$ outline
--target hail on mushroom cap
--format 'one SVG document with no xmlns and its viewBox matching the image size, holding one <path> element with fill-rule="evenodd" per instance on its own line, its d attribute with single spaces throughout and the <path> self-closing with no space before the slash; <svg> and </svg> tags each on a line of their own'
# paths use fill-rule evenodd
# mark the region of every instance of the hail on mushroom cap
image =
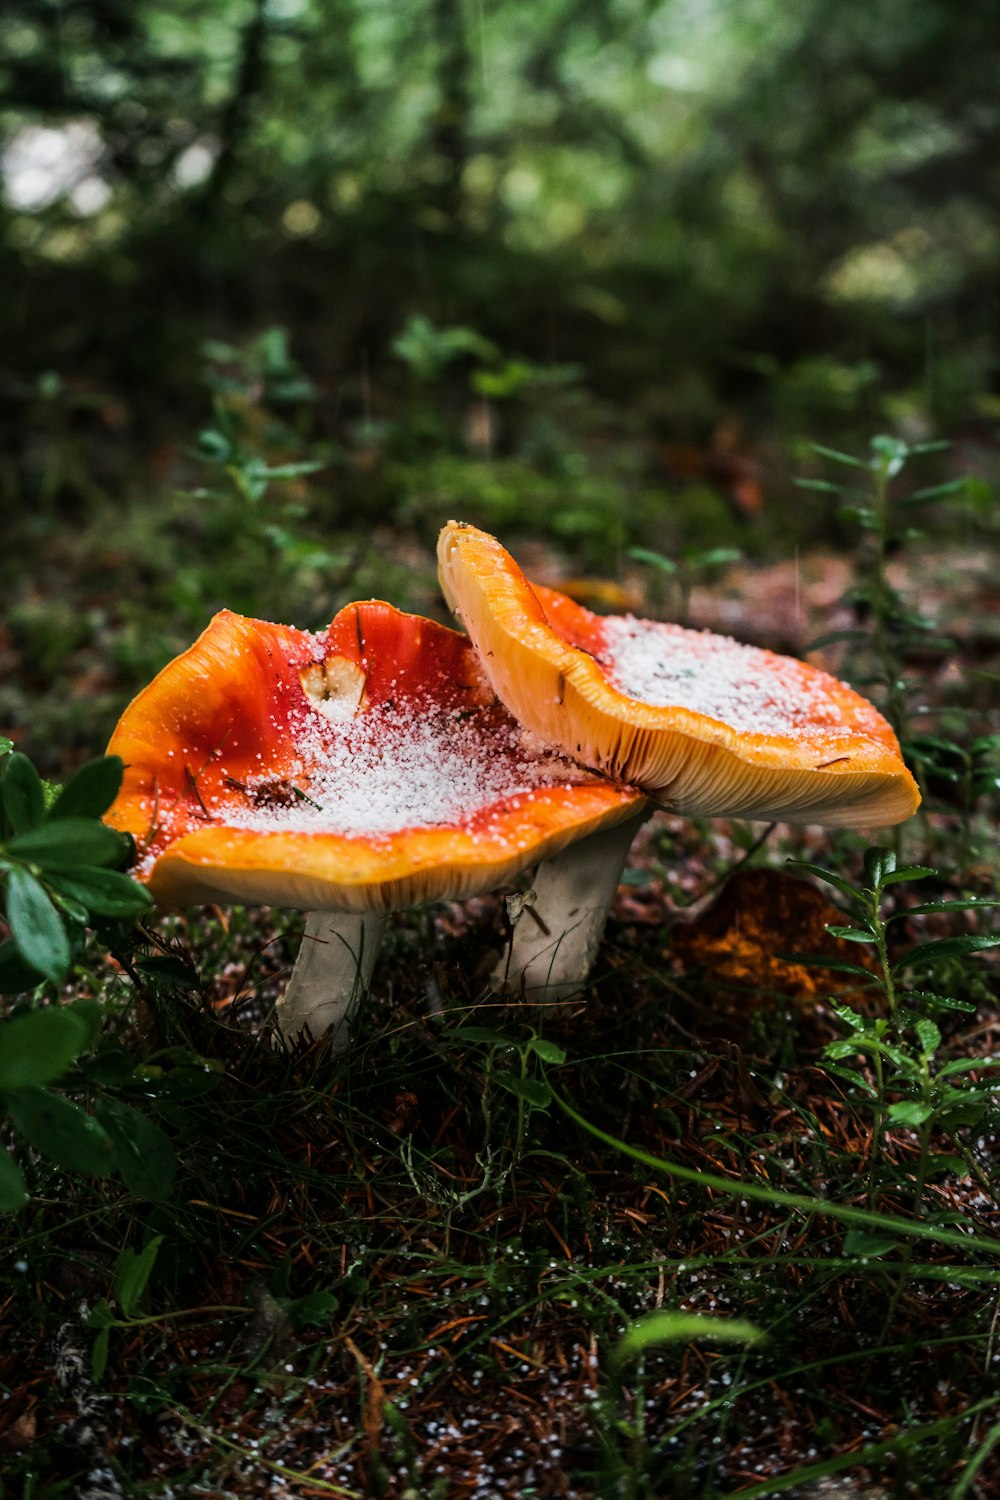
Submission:
<svg viewBox="0 0 1000 1500">
<path fill-rule="evenodd" d="M 447 601 L 468 632 L 498 697 L 539 737 L 585 765 L 641 787 L 660 804 L 690 814 L 823 822 L 829 825 L 899 822 L 915 811 L 920 796 L 889 726 L 867 701 L 827 674 L 798 661 L 711 634 L 629 617 L 599 617 L 553 589 L 532 585 L 497 540 L 471 526 L 450 522 L 439 537 L 439 577 Z M 551 934 L 573 925 L 574 944 L 563 944 L 553 972 L 553 940 L 522 924 L 516 928 L 502 981 L 559 994 L 579 987 L 585 979 L 625 860 L 634 823 L 596 841 L 584 841 L 542 866 L 536 874 L 537 912 Z M 586 923 L 573 916 L 583 905 Z"/>
<path fill-rule="evenodd" d="M 422 902 L 473 895 L 508 883 L 520 870 L 585 835 L 633 816 L 644 804 L 641 794 L 610 782 L 537 745 L 495 698 L 471 643 L 453 630 L 376 601 L 347 606 L 320 635 L 221 612 L 189 650 L 166 667 L 126 710 L 109 747 L 126 762 L 125 780 L 108 820 L 135 835 L 139 851 L 138 874 L 160 902 L 235 901 L 298 907 L 311 913 L 295 973 L 278 1011 L 285 1036 L 343 1025 L 352 996 L 371 974 L 384 912 Z"/>
<path fill-rule="evenodd" d="M 545 741 L 588 766 L 637 785 L 669 808 L 697 815 L 815 821 L 831 826 L 896 823 L 913 814 L 921 798 L 889 725 L 868 701 L 828 674 L 803 662 L 702 631 L 625 616 L 597 616 L 558 592 L 530 583 L 497 540 L 473 527 L 452 522 L 443 529 L 439 543 L 440 580 L 445 596 L 479 651 L 493 687 L 510 710 Z"/>
</svg>

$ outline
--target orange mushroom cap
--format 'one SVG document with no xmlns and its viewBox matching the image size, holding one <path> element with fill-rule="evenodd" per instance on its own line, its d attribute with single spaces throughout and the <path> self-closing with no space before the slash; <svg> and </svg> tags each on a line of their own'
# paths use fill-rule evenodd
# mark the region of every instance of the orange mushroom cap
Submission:
<svg viewBox="0 0 1000 1500">
<path fill-rule="evenodd" d="M 134 834 L 140 852 L 137 873 L 160 902 L 239 901 L 317 910 L 384 911 L 431 900 L 468 896 L 494 888 L 580 836 L 640 812 L 643 795 L 592 774 L 535 743 L 497 701 L 468 639 L 443 626 L 374 601 L 349 605 L 318 635 L 221 611 L 191 648 L 170 663 L 126 709 L 108 748 L 126 762 L 124 781 L 107 821 Z"/>
<path fill-rule="evenodd" d="M 451 521 L 442 530 L 438 549 L 440 582 L 448 603 L 467 630 L 498 696 L 522 723 L 584 765 L 639 786 L 664 805 L 689 814 L 814 821 L 832 826 L 898 823 L 914 812 L 921 798 L 890 727 L 870 702 L 830 675 L 803 662 L 707 632 L 625 616 L 598 616 L 554 590 L 531 584 L 498 541 L 474 527 Z"/>
</svg>

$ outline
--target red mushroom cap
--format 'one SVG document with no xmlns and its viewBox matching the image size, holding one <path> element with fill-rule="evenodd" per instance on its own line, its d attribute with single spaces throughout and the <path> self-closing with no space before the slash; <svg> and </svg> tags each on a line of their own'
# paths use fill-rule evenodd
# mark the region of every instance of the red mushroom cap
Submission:
<svg viewBox="0 0 1000 1500">
<path fill-rule="evenodd" d="M 376 601 L 349 605 L 318 635 L 222 611 L 190 649 L 170 663 L 126 710 L 108 748 L 127 764 L 123 786 L 107 820 L 137 838 L 140 876 L 161 902 L 240 901 L 317 910 L 383 910 L 490 890 L 582 835 L 638 813 L 644 804 L 640 793 L 597 777 L 537 744 L 496 700 L 469 641 L 443 626 Z"/>
<path fill-rule="evenodd" d="M 499 542 L 474 527 L 452 522 L 442 530 L 438 548 L 440 579 L 446 598 L 481 655 L 486 673 L 499 697 L 522 723 L 581 763 L 639 786 L 666 806 L 691 814 L 814 821 L 830 825 L 891 824 L 912 815 L 921 798 L 889 725 L 868 701 L 828 674 L 802 662 L 703 631 L 626 616 L 598 616 L 556 591 L 531 584 Z"/>
</svg>

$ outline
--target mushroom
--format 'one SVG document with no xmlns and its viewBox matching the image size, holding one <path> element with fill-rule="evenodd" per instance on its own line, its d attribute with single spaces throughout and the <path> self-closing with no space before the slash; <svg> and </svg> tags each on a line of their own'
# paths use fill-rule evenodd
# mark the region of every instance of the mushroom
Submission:
<svg viewBox="0 0 1000 1500">
<path fill-rule="evenodd" d="M 535 741 L 499 704 L 466 637 L 446 627 L 373 601 L 346 606 L 325 631 L 315 634 L 222 611 L 190 649 L 169 664 L 125 711 L 109 746 L 127 764 L 123 784 L 107 819 L 137 838 L 139 875 L 159 903 L 248 902 L 302 908 L 308 913 L 302 947 L 275 1019 L 285 1039 L 332 1029 L 334 1047 L 345 1045 L 351 1007 L 370 980 L 387 912 L 419 903 L 470 896 L 505 885 L 524 869 L 581 837 L 634 818 L 646 803 L 641 794 L 582 768 Z"/>
<path fill-rule="evenodd" d="M 486 674 L 503 704 L 541 739 L 585 766 L 641 788 L 662 807 L 688 814 L 822 823 L 830 826 L 889 825 L 913 814 L 921 798 L 891 728 L 869 702 L 830 675 L 803 662 L 708 632 L 626 616 L 598 616 L 555 590 L 531 584 L 499 541 L 472 526 L 450 521 L 442 530 L 438 549 L 440 582 L 446 599 L 481 656 Z M 587 844 L 578 844 L 537 876 L 536 887 L 552 883 L 553 897 L 543 917 L 550 930 L 560 929 L 559 900 L 574 887 L 574 869 L 589 859 Z M 508 973 L 532 972 L 531 933 L 516 930 Z"/>
</svg>

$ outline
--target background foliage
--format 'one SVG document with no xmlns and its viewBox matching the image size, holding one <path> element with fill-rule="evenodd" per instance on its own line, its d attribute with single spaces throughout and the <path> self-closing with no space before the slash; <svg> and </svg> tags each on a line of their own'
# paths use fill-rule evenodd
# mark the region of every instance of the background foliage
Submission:
<svg viewBox="0 0 1000 1500">
<path fill-rule="evenodd" d="M 1000 1485 L 995 1296 L 1000 1224 L 996 836 L 1000 767 L 997 493 L 1000 44 L 994 1 L 545 0 L 6 0 L 0 32 L 0 978 L 0 1500 L 180 1493 L 616 1500 L 796 1494 L 907 1494 L 990 1500 Z M 482 979 L 508 935 L 503 894 L 397 918 L 346 1056 L 272 1048 L 265 1020 L 291 965 L 301 923 L 290 913 L 248 909 L 154 912 L 128 872 L 131 849 L 100 822 L 123 768 L 98 755 L 126 701 L 222 607 L 318 629 L 348 600 L 373 595 L 440 616 L 432 543 L 450 515 L 497 531 L 531 572 L 596 607 L 679 619 L 822 661 L 871 696 L 893 722 L 926 797 L 920 815 L 870 849 L 858 834 L 656 816 L 635 849 L 588 993 L 548 1009 L 483 1001 Z"/>
<path fill-rule="evenodd" d="M 387 344 L 414 310 L 443 325 L 463 322 L 536 363 L 583 361 L 588 385 L 629 399 L 663 433 L 705 436 L 735 396 L 793 427 L 901 401 L 914 421 L 957 424 L 995 414 L 997 231 L 998 29 L 990 0 L 950 8 L 936 0 L 876 0 L 862 7 L 760 0 L 546 0 L 530 7 L 493 0 L 219 0 L 10 0 L 0 21 L 3 170 L 0 270 L 7 293 L 0 317 L 5 395 L 16 406 L 29 401 L 46 371 L 71 379 L 81 402 L 98 387 L 122 398 L 114 439 L 149 443 L 189 387 L 192 354 L 205 336 L 284 322 L 343 414 L 363 412 L 380 385 Z"/>
</svg>

